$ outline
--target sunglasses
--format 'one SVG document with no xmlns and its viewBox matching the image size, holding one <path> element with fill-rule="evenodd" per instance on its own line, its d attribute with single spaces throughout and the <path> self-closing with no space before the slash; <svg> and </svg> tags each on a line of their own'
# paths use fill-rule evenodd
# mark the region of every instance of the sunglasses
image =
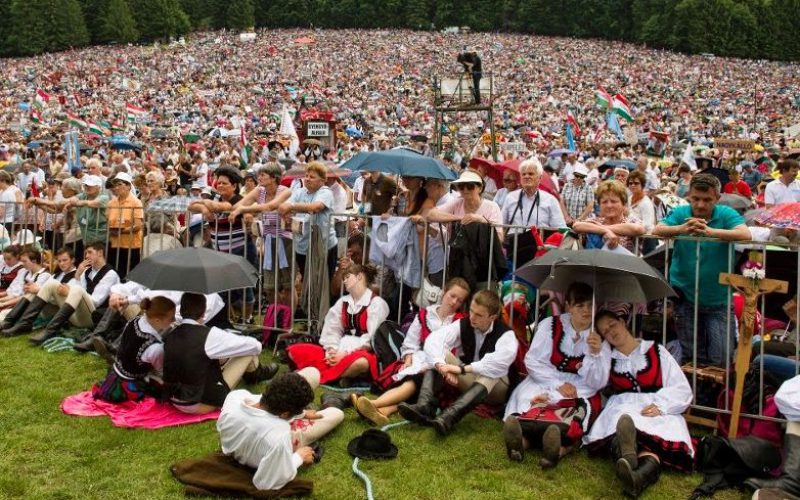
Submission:
<svg viewBox="0 0 800 500">
<path fill-rule="evenodd" d="M 455 186 L 458 191 L 465 190 L 470 190 L 477 189 L 479 185 L 472 183 L 459 183 Z"/>
</svg>

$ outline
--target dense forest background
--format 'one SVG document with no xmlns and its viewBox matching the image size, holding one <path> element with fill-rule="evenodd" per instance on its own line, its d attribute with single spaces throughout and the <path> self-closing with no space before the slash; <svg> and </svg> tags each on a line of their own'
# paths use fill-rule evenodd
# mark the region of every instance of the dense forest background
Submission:
<svg viewBox="0 0 800 500">
<path fill-rule="evenodd" d="M 716 55 L 800 61 L 800 0 L 412 0 L 0 0 L 0 18 L 6 19 L 6 28 L 0 31 L 0 54 L 8 56 L 30 55 L 92 44 L 146 42 L 182 35 L 194 30 L 294 27 L 351 28 L 407 28 L 423 30 L 441 29 L 448 26 L 467 26 L 477 31 L 507 31 L 562 36 L 602 38 L 632 42 L 690 53 L 712 53 Z"/>
</svg>

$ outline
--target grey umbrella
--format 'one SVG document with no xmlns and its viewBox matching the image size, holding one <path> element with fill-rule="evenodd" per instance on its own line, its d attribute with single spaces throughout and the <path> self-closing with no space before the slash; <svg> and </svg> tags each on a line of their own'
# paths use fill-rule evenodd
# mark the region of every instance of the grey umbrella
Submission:
<svg viewBox="0 0 800 500">
<path fill-rule="evenodd" d="M 193 201 L 197 201 L 195 199 L 185 196 L 172 196 L 172 197 L 155 200 L 150 203 L 147 207 L 147 212 L 171 212 L 182 213 L 187 212 L 189 204 Z"/>
<path fill-rule="evenodd" d="M 718 204 L 728 206 L 736 210 L 742 215 L 752 204 L 752 202 L 749 198 L 735 194 L 727 193 L 723 193 L 720 197 Z"/>
<path fill-rule="evenodd" d="M 599 250 L 553 250 L 516 270 L 516 275 L 532 283 L 540 288 L 564 292 L 573 282 L 584 282 L 593 287 L 595 295 L 600 301 L 617 301 L 639 303 L 676 295 L 662 274 L 655 269 L 640 257 Z"/>
<path fill-rule="evenodd" d="M 255 286 L 258 278 L 258 272 L 247 260 L 240 256 L 202 248 L 179 248 L 179 249 L 159 251 L 142 261 L 128 274 L 127 278 L 151 289 L 174 290 L 207 294 Z"/>
</svg>

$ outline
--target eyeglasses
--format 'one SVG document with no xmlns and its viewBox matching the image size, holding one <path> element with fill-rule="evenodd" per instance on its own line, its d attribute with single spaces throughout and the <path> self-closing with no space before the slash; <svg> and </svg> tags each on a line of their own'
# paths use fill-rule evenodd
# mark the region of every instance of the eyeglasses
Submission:
<svg viewBox="0 0 800 500">
<path fill-rule="evenodd" d="M 458 183 L 457 185 L 456 183 L 456 188 L 458 191 L 465 190 L 472 190 L 477 188 L 478 186 L 477 184 L 469 183 Z"/>
</svg>

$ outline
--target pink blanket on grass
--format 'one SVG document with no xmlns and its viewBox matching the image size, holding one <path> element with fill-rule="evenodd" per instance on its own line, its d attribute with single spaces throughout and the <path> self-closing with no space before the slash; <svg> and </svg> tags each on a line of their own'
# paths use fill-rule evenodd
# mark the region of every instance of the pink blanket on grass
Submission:
<svg viewBox="0 0 800 500">
<path fill-rule="evenodd" d="M 86 391 L 67 397 L 61 402 L 61 410 L 68 415 L 93 417 L 94 416 L 109 416 L 114 426 L 128 428 L 159 429 L 159 428 L 197 423 L 209 420 L 216 420 L 220 412 L 216 411 L 205 414 L 197 415 L 182 413 L 168 403 L 161 403 L 150 397 L 146 397 L 142 401 L 136 402 L 130 401 L 116 404 L 94 399 L 90 391 Z"/>
</svg>

